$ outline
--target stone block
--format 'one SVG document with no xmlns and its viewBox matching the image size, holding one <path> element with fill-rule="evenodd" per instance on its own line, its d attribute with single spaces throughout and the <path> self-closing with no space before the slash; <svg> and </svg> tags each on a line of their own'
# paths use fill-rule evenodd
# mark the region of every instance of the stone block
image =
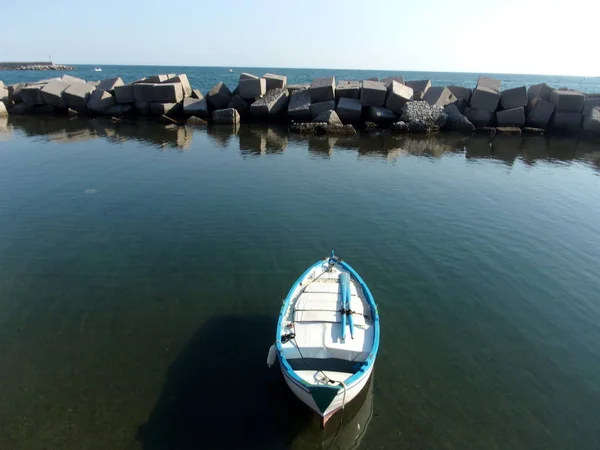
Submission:
<svg viewBox="0 0 600 450">
<path fill-rule="evenodd" d="M 173 116 L 179 114 L 182 110 L 182 103 L 150 103 L 149 107 L 150 109 L 150 115 L 155 116 L 164 116 L 162 115 Z"/>
<path fill-rule="evenodd" d="M 225 109 L 221 109 L 213 111 L 212 115 L 212 119 L 215 124 L 235 125 L 240 123 L 240 118 L 239 114 L 236 109 L 231 108 L 227 108 Z"/>
<path fill-rule="evenodd" d="M 372 77 L 367 79 L 364 81 L 368 81 L 379 82 L 380 81 L 378 77 Z"/>
<path fill-rule="evenodd" d="M 157 103 L 179 103 L 184 97 L 183 89 L 181 83 L 139 83 L 134 85 L 134 93 L 136 101 L 150 103 L 156 102 Z"/>
<path fill-rule="evenodd" d="M 472 90 L 473 89 L 460 86 L 452 85 L 447 87 L 458 100 L 463 99 L 467 102 L 469 102 L 472 94 Z"/>
<path fill-rule="evenodd" d="M 583 109 L 583 113 L 584 115 L 588 113 L 591 110 L 597 107 L 600 107 L 600 97 L 590 97 L 586 96 L 584 103 Z"/>
<path fill-rule="evenodd" d="M 8 111 L 10 115 L 18 115 L 27 114 L 31 113 L 34 109 L 35 108 L 35 104 L 28 102 L 19 102 L 21 103 L 14 104 L 7 108 Z"/>
<path fill-rule="evenodd" d="M 99 89 L 101 89 L 109 92 L 114 95 L 114 90 L 116 86 L 122 86 L 125 84 L 121 78 L 119 77 L 114 77 L 116 78 L 111 78 L 105 79 L 100 81 L 97 87 Z"/>
<path fill-rule="evenodd" d="M 535 98 L 540 98 L 546 101 L 550 102 L 551 92 L 552 94 L 553 89 L 545 83 L 540 83 L 542 84 L 533 85 L 529 87 L 527 91 L 528 99 L 528 103 L 531 103 Z"/>
<path fill-rule="evenodd" d="M 461 114 L 464 114 L 466 108 L 469 107 L 469 103 L 463 98 L 459 98 L 451 105 L 455 105 L 459 110 Z"/>
<path fill-rule="evenodd" d="M 477 83 L 477 88 L 482 87 L 484 87 L 490 89 L 494 91 L 499 92 L 501 87 L 501 80 L 498 80 L 491 77 L 485 76 L 480 76 Z"/>
<path fill-rule="evenodd" d="M 216 110 L 225 109 L 231 100 L 232 96 L 231 92 L 228 88 L 223 82 L 219 82 L 207 93 L 206 98 L 208 102 L 209 106 Z"/>
<path fill-rule="evenodd" d="M 291 96 L 290 101 L 288 107 L 288 117 L 293 120 L 298 121 L 308 121 L 311 117 L 311 110 L 310 112 L 311 99 L 310 94 L 308 89 L 295 91 Z"/>
<path fill-rule="evenodd" d="M 68 107 L 77 111 L 85 111 L 91 93 L 97 88 L 91 84 L 85 83 L 74 83 L 66 88 L 63 93 L 63 97 Z"/>
<path fill-rule="evenodd" d="M 397 117 L 392 110 L 386 108 L 374 107 L 367 107 L 366 114 L 369 120 L 377 124 L 393 123 L 397 121 Z"/>
<path fill-rule="evenodd" d="M 240 79 L 238 87 L 239 89 L 239 95 L 244 99 L 249 100 L 262 97 L 266 92 L 266 80 L 263 78 L 244 78 L 243 80 L 240 75 Z"/>
<path fill-rule="evenodd" d="M 104 114 L 107 116 L 121 117 L 133 115 L 135 108 L 130 104 L 115 104 L 105 110 Z"/>
<path fill-rule="evenodd" d="M 582 113 L 568 112 L 560 111 L 556 110 L 553 117 L 552 124 L 553 128 L 557 130 L 572 131 L 576 131 L 581 129 L 582 121 Z"/>
<path fill-rule="evenodd" d="M 325 77 L 313 80 L 310 86 L 309 91 L 312 103 L 318 103 L 335 100 L 335 77 Z"/>
<path fill-rule="evenodd" d="M 127 104 L 136 102 L 135 93 L 135 86 L 131 84 L 127 85 L 115 86 L 114 91 L 115 99 L 117 103 L 122 104 Z"/>
<path fill-rule="evenodd" d="M 592 133 L 600 134 L 600 107 L 595 107 L 588 110 L 584 116 L 583 121 L 583 127 L 584 131 Z"/>
<path fill-rule="evenodd" d="M 192 92 L 191 97 L 197 99 L 202 99 L 205 97 L 199 89 L 193 89 Z"/>
<path fill-rule="evenodd" d="M 301 90 L 307 90 L 311 87 L 310 86 L 309 84 L 288 84 L 287 86 L 290 96 L 295 92 Z"/>
<path fill-rule="evenodd" d="M 311 103 L 310 108 L 311 118 L 313 119 L 317 117 L 322 113 L 331 110 L 335 110 L 335 101 L 333 100 L 326 101 L 317 103 Z"/>
<path fill-rule="evenodd" d="M 424 96 L 427 91 L 431 86 L 431 80 L 412 80 L 407 82 L 406 80 L 405 85 L 413 89 L 413 100 L 419 101 L 423 100 Z"/>
<path fill-rule="evenodd" d="M 108 92 L 101 89 L 96 88 L 91 94 L 88 99 L 87 108 L 92 111 L 100 114 L 104 113 L 107 109 L 115 104 L 115 100 L 113 95 Z"/>
<path fill-rule="evenodd" d="M 259 79 L 259 77 L 249 73 L 241 73 L 239 77 L 239 81 L 250 79 L 254 79 L 255 80 Z"/>
<path fill-rule="evenodd" d="M 184 94 L 184 97 L 188 97 L 192 96 L 192 88 L 190 83 L 186 74 L 180 74 L 176 76 L 174 75 L 169 77 L 166 82 L 169 83 L 181 83 Z"/>
<path fill-rule="evenodd" d="M 43 105 L 44 103 L 41 90 L 46 84 L 35 84 L 31 85 L 26 85 L 20 89 L 20 93 L 21 101 L 25 103 L 29 103 L 35 105 Z"/>
<path fill-rule="evenodd" d="M 428 89 L 423 98 L 425 102 L 432 106 L 436 105 L 443 107 L 449 104 L 454 103 L 457 99 L 454 95 L 448 88 L 435 86 Z"/>
<path fill-rule="evenodd" d="M 445 125 L 445 128 L 456 131 L 466 134 L 470 134 L 475 130 L 475 126 L 463 115 L 455 104 L 451 104 L 444 107 L 444 112 L 447 117 Z"/>
<path fill-rule="evenodd" d="M 0 102 L 0 117 L 5 117 L 9 114 L 8 113 L 5 103 L 4 105 L 4 102 Z"/>
<path fill-rule="evenodd" d="M 528 102 L 528 97 L 526 87 L 522 86 L 523 87 L 519 87 L 505 90 L 501 92 L 501 96 L 500 103 L 502 109 L 507 110 L 526 106 Z"/>
<path fill-rule="evenodd" d="M 275 116 L 286 110 L 289 99 L 289 95 L 287 89 L 273 89 L 266 92 L 264 97 L 254 102 L 250 107 L 251 115 L 257 117 Z"/>
<path fill-rule="evenodd" d="M 149 114 L 150 112 L 150 103 L 142 101 L 136 101 L 134 105 L 135 109 L 137 110 L 139 114 L 144 116 Z"/>
<path fill-rule="evenodd" d="M 500 127 L 518 127 L 522 128 L 525 124 L 525 110 L 523 106 L 514 108 L 500 111 L 499 110 L 496 114 L 497 125 Z"/>
<path fill-rule="evenodd" d="M 69 87 L 68 83 L 60 80 L 56 80 L 50 82 L 44 86 L 41 90 L 43 99 L 45 103 L 53 106 L 59 108 L 67 108 L 67 104 L 63 98 L 63 92 Z"/>
<path fill-rule="evenodd" d="M 486 110 L 479 109 L 471 107 L 465 108 L 465 115 L 470 122 L 476 127 L 488 127 L 494 125 L 496 117 L 494 112 Z"/>
<path fill-rule="evenodd" d="M 6 105 L 8 105 L 12 102 L 10 102 L 10 97 L 8 88 L 7 88 L 3 86 L 1 87 L 0 88 L 0 102 L 2 102 Z"/>
<path fill-rule="evenodd" d="M 24 83 L 17 83 L 15 84 L 9 85 L 7 86 L 9 98 L 9 103 L 19 103 L 23 102 L 23 100 L 21 96 L 21 89 L 27 85 Z"/>
<path fill-rule="evenodd" d="M 348 98 L 344 97 L 338 102 L 336 110 L 337 114 L 343 123 L 356 123 L 360 122 L 361 118 L 362 110 L 362 105 L 359 99 L 355 98 Z"/>
<path fill-rule="evenodd" d="M 326 111 L 322 113 L 313 120 L 313 122 L 323 123 L 327 123 L 329 125 L 340 125 L 338 126 L 344 125 L 335 111 L 329 110 L 331 111 Z"/>
<path fill-rule="evenodd" d="M 556 112 L 564 112 L 581 113 L 584 107 L 585 97 L 583 93 L 577 91 L 560 89 L 561 90 L 555 90 L 551 93 L 550 100 L 555 106 Z"/>
<path fill-rule="evenodd" d="M 167 81 L 169 77 L 168 74 L 159 74 L 161 75 L 156 75 L 148 77 L 143 78 L 138 81 L 145 83 L 162 83 Z M 135 82 L 133 83 L 138 83 L 136 82 Z"/>
<path fill-rule="evenodd" d="M 266 81 L 266 87 L 267 91 L 274 89 L 282 89 L 286 87 L 287 81 L 287 77 L 285 76 L 267 73 L 262 76 Z"/>
<path fill-rule="evenodd" d="M 555 105 L 541 98 L 536 98 L 528 105 L 528 112 L 526 120 L 527 125 L 534 128 L 539 128 L 543 129 L 547 128 L 555 109 Z"/>
<path fill-rule="evenodd" d="M 400 84 L 405 84 L 404 76 L 398 75 L 397 76 L 393 76 L 387 77 L 381 80 L 382 83 L 389 89 L 392 84 L 393 80 L 394 81 Z"/>
<path fill-rule="evenodd" d="M 386 108 L 391 110 L 397 114 L 401 114 L 402 110 L 404 106 L 408 101 L 412 99 L 413 95 L 413 89 L 409 87 L 394 80 L 393 79 L 388 90 L 387 99 L 385 104 Z"/>
<path fill-rule="evenodd" d="M 359 99 L 360 97 L 361 89 L 360 82 L 356 81 L 340 81 L 337 85 L 335 92 L 336 100 L 338 101 L 342 98 L 350 98 Z"/>
<path fill-rule="evenodd" d="M 478 86 L 474 91 L 471 97 L 470 104 L 471 108 L 482 110 L 490 112 L 495 112 L 498 106 L 501 97 L 500 93 L 492 89 L 482 86 Z"/>
<path fill-rule="evenodd" d="M 207 100 L 205 98 L 201 99 L 195 99 L 187 97 L 183 101 L 183 112 L 185 115 L 192 116 L 207 118 L 209 117 L 209 112 Z"/>
<path fill-rule="evenodd" d="M 68 75 L 64 74 L 60 79 L 60 80 L 69 84 L 70 85 L 74 83 L 86 83 L 86 81 L 82 79 Z"/>
<path fill-rule="evenodd" d="M 378 81 L 372 81 L 366 80 L 362 82 L 360 99 L 362 106 L 382 107 L 385 103 L 387 94 L 387 90 L 386 86 L 382 83 Z"/>
<path fill-rule="evenodd" d="M 250 108 L 247 102 L 239 95 L 234 95 L 229 103 L 227 107 L 232 108 L 237 110 L 241 118 L 249 117 L 248 116 L 250 113 Z"/>
</svg>

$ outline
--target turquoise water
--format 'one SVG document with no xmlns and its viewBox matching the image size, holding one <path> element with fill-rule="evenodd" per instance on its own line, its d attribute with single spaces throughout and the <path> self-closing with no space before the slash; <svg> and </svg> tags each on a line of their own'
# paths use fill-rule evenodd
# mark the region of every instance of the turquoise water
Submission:
<svg viewBox="0 0 600 450">
<path fill-rule="evenodd" d="M 319 430 L 317 420 L 289 394 L 278 373 L 265 364 L 282 298 L 304 269 L 333 248 L 357 269 L 372 289 L 381 313 L 382 341 L 370 394 L 349 412 L 332 448 L 393 449 L 596 449 L 600 444 L 600 303 L 600 156 L 597 143 L 570 139 L 523 138 L 490 139 L 449 135 L 424 139 L 376 135 L 347 138 L 298 138 L 276 128 L 194 129 L 100 121 L 22 118 L 0 123 L 0 449 L 118 449 L 328 448 L 337 429 Z"/>
<path fill-rule="evenodd" d="M 223 81 L 232 91 L 237 85 L 240 72 L 248 72 L 260 75 L 268 72 L 286 75 L 289 83 L 309 83 L 315 78 L 334 75 L 337 79 L 359 80 L 375 77 L 383 78 L 400 74 L 407 80 L 430 79 L 433 85 L 445 86 L 454 85 L 474 87 L 480 75 L 489 75 L 501 80 L 503 89 L 526 85 L 527 86 L 544 82 L 556 88 L 567 87 L 585 92 L 600 92 L 600 77 L 584 77 L 544 75 L 452 73 L 448 72 L 429 72 L 361 70 L 315 69 L 263 68 L 240 67 L 232 68 L 220 67 L 126 66 L 102 66 L 102 72 L 93 72 L 94 66 L 76 65 L 77 70 L 67 73 L 90 81 L 120 76 L 128 83 L 145 76 L 163 73 L 186 73 L 193 87 L 206 92 L 218 82 Z M 62 75 L 62 72 L 10 71 L 1 71 L 0 78 L 7 84 L 25 81 L 33 81 Z"/>
</svg>

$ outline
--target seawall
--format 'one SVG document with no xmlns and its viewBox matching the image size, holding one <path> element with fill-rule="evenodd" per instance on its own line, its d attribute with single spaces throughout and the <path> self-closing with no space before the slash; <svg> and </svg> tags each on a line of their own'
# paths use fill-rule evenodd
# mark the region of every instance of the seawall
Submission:
<svg viewBox="0 0 600 450">
<path fill-rule="evenodd" d="M 283 123 L 289 125 L 289 131 L 304 134 L 352 135 L 361 130 L 414 134 L 430 134 L 442 131 L 453 131 L 465 134 L 560 134 L 600 136 L 600 94 L 587 94 L 566 88 L 552 88 L 545 83 L 502 90 L 501 81 L 488 77 L 480 77 L 473 88 L 454 86 L 432 86 L 430 80 L 404 80 L 402 74 L 380 80 L 343 81 L 330 77 L 316 79 L 306 85 L 289 85 L 285 76 L 265 73 L 262 77 L 243 72 L 233 90 L 221 82 L 205 93 L 193 88 L 185 74 L 160 74 L 127 83 L 118 77 L 91 83 L 68 75 L 34 82 L 5 85 L 0 81 L 0 115 L 104 116 L 116 121 L 125 118 L 147 118 L 174 125 L 200 125 L 208 123 L 237 126 L 241 123 Z"/>
</svg>

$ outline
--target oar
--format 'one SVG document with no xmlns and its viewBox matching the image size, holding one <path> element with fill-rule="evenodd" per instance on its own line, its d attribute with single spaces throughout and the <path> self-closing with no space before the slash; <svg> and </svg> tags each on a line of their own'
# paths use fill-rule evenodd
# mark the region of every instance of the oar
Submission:
<svg viewBox="0 0 600 450">
<path fill-rule="evenodd" d="M 346 336 L 346 307 L 347 297 L 349 290 L 349 277 L 348 273 L 344 272 L 339 275 L 341 287 L 341 318 L 342 336 L 342 340 L 345 340 Z"/>
<path fill-rule="evenodd" d="M 351 337 L 353 340 L 354 336 L 354 331 L 353 314 L 351 308 L 351 288 L 349 283 L 347 290 L 346 291 L 347 298 L 346 299 L 346 310 L 348 317 L 348 322 L 350 330 Z"/>
</svg>

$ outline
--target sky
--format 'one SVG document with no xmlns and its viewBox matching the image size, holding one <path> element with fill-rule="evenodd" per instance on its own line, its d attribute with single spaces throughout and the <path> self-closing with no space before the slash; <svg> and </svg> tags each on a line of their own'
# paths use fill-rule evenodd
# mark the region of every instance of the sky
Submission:
<svg viewBox="0 0 600 450">
<path fill-rule="evenodd" d="M 410 3 L 399 0 L 306 0 L 302 1 L 240 0 L 177 0 L 172 2 L 148 0 L 104 0 L 100 2 L 65 0 L 0 0 L 0 9 L 4 18 L 0 27 L 0 61 L 25 61 L 46 60 L 51 53 L 54 63 L 99 65 L 106 64 L 247 67 L 276 67 L 507 73 L 600 76 L 597 15 L 600 8 L 594 0 L 503 0 L 416 0 Z"/>
</svg>

